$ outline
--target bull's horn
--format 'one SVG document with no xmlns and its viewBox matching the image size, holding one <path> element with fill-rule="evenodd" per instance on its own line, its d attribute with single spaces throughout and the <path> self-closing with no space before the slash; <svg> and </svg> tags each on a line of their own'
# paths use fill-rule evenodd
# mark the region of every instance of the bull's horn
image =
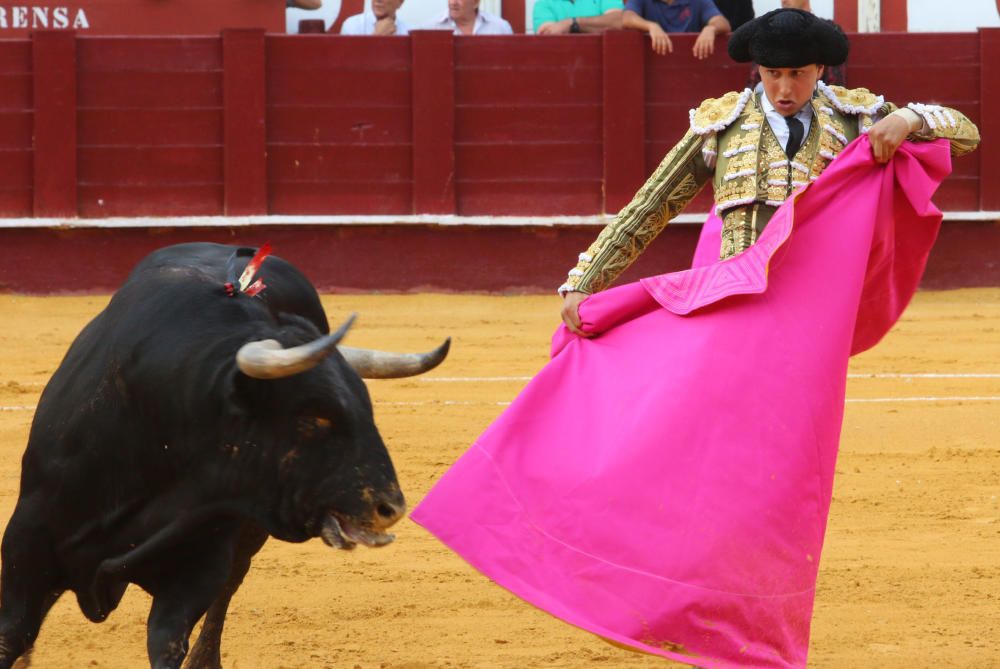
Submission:
<svg viewBox="0 0 1000 669">
<path fill-rule="evenodd" d="M 432 369 L 442 362 L 448 354 L 451 340 L 449 336 L 442 345 L 430 352 L 404 354 L 340 346 L 339 350 L 346 360 L 362 378 L 398 378 L 419 375 Z"/>
<path fill-rule="evenodd" d="M 244 374 L 252 378 L 268 380 L 282 378 L 301 373 L 313 368 L 333 351 L 354 322 L 356 314 L 352 314 L 338 330 L 308 343 L 284 350 L 278 341 L 272 339 L 250 342 L 242 346 L 236 356 L 237 365 Z"/>
</svg>

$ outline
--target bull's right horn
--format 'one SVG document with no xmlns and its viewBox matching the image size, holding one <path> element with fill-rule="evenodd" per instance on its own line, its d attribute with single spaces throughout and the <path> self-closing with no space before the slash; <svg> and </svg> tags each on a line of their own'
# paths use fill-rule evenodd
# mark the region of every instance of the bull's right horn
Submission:
<svg viewBox="0 0 1000 669">
<path fill-rule="evenodd" d="M 399 378 L 413 376 L 427 372 L 441 363 L 448 354 L 451 340 L 449 336 L 442 345 L 432 351 L 424 353 L 393 353 L 368 349 L 355 348 L 342 346 L 337 348 L 355 371 L 363 378 Z"/>
<path fill-rule="evenodd" d="M 331 354 L 354 322 L 356 315 L 352 314 L 337 331 L 308 343 L 286 349 L 277 341 L 273 339 L 249 342 L 241 347 L 236 356 L 238 368 L 246 375 L 252 378 L 267 380 L 283 378 L 310 370 Z"/>
</svg>

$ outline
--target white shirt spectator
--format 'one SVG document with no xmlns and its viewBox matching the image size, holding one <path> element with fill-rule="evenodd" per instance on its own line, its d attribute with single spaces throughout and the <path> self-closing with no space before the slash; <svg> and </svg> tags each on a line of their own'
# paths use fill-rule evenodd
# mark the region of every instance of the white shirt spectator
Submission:
<svg viewBox="0 0 1000 669">
<path fill-rule="evenodd" d="M 378 19 L 372 10 L 368 9 L 364 13 L 352 16 L 346 19 L 342 25 L 340 35 L 373 35 L 375 30 L 375 26 Z M 409 31 L 407 27 L 397 14 L 395 19 L 396 29 L 395 35 L 407 35 Z"/>
<path fill-rule="evenodd" d="M 474 26 L 472 35 L 506 35 L 513 34 L 510 24 L 502 18 L 479 9 Z M 428 25 L 428 29 L 452 30 L 455 35 L 463 35 L 455 21 L 446 13 L 442 18 Z"/>
</svg>

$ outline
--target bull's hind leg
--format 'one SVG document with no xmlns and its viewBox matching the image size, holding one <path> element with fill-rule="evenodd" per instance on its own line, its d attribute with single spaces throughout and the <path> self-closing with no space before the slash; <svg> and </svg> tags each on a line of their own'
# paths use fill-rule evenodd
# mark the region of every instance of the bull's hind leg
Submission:
<svg viewBox="0 0 1000 669">
<path fill-rule="evenodd" d="M 231 599 L 242 583 L 254 556 L 267 540 L 267 533 L 254 525 L 246 524 L 237 539 L 230 576 L 223 590 L 212 604 L 207 613 L 200 633 L 184 665 L 184 669 L 221 669 L 221 638 L 226 616 Z"/>
<path fill-rule="evenodd" d="M 50 545 L 43 531 L 22 522 L 16 509 L 4 535 L 0 551 L 2 570 L 0 574 L 0 669 L 9 669 L 18 658 L 33 645 L 46 614 L 60 593 L 56 586 L 55 562 Z"/>
</svg>

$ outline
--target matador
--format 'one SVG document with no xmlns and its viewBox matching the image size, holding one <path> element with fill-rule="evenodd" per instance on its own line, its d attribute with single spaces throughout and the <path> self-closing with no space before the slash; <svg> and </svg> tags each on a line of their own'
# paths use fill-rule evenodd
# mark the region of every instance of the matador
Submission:
<svg viewBox="0 0 1000 669">
<path fill-rule="evenodd" d="M 607 288 L 710 180 L 713 186 L 716 214 L 723 220 L 720 259 L 729 259 L 753 245 L 777 208 L 796 190 L 817 178 L 852 140 L 867 132 L 878 160 L 885 163 L 904 139 L 923 141 L 948 138 L 953 157 L 972 151 L 979 142 L 979 130 L 965 115 L 949 107 L 912 102 L 902 108 L 865 89 L 830 86 L 819 80 L 825 66 L 842 65 L 848 54 L 848 39 L 836 24 L 800 10 L 780 9 L 764 15 L 736 30 L 729 43 L 729 54 L 736 62 L 756 62 L 760 70 L 764 91 L 743 90 L 706 100 L 690 112 L 690 127 L 632 199 L 580 257 L 559 292 L 568 298 L 563 320 L 579 334 L 575 307 L 584 296 Z"/>
</svg>

